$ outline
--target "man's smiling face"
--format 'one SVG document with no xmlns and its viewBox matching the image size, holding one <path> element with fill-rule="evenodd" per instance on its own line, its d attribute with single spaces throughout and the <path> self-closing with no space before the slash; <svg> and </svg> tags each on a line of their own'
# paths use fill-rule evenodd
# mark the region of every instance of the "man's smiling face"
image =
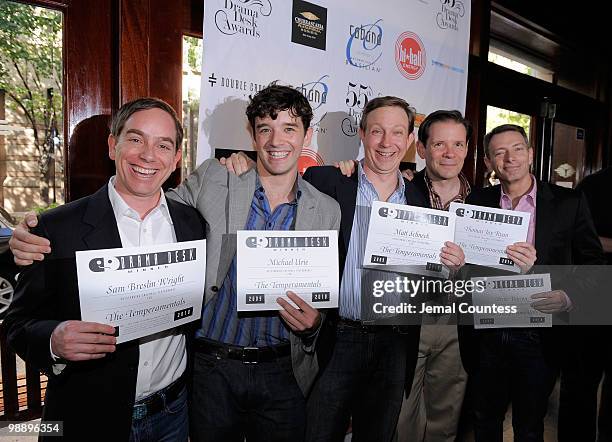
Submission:
<svg viewBox="0 0 612 442">
<path fill-rule="evenodd" d="M 153 108 L 136 112 L 127 119 L 121 132 L 117 137 L 110 135 L 108 139 L 109 151 L 109 157 L 116 162 L 116 176 L 115 187 L 117 191 L 124 199 L 135 198 L 141 199 L 158 196 L 161 186 L 175 169 L 181 157 L 181 151 L 176 145 L 177 133 L 173 118 L 164 110 L 157 108 Z"/>
</svg>

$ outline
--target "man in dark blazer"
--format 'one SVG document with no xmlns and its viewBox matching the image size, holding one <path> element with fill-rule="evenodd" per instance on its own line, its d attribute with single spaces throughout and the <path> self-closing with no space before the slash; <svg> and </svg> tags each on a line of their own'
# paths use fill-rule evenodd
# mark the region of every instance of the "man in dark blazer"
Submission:
<svg viewBox="0 0 612 442">
<path fill-rule="evenodd" d="M 294 307 L 282 298 L 276 300 L 283 310 L 250 314 L 237 313 L 235 305 L 237 269 L 236 234 L 237 230 L 337 230 L 340 223 L 340 211 L 335 201 L 312 187 L 299 176 L 297 162 L 303 147 L 309 144 L 312 134 L 312 109 L 305 96 L 293 88 L 272 83 L 252 97 L 246 112 L 258 157 L 257 167 L 241 176 L 233 175 L 215 159 L 206 160 L 182 185 L 167 194 L 168 198 L 194 207 L 206 218 L 207 248 L 206 284 L 202 316 L 191 344 L 193 359 L 191 375 L 190 439 L 198 441 L 239 441 L 264 438 L 271 441 L 300 440 L 304 434 L 306 398 L 318 371 L 316 349 L 318 333 L 324 314 L 294 293 L 288 291 L 288 296 L 299 308 Z M 29 234 L 23 223 L 16 229 L 10 246 L 20 263 L 42 259 L 43 248 L 39 237 Z"/>
<path fill-rule="evenodd" d="M 341 284 L 338 316 L 329 322 L 319 339 L 322 371 L 314 386 L 308 402 L 307 441 L 343 441 L 351 415 L 353 438 L 366 441 L 392 441 L 403 397 L 402 392 L 410 390 L 418 350 L 419 326 L 396 327 L 388 325 L 367 324 L 368 314 L 362 310 L 362 296 L 371 296 L 372 288 L 367 286 L 365 272 L 361 271 L 367 233 L 367 208 L 375 200 L 426 207 L 427 202 L 424 196 L 400 175 L 398 167 L 414 137 L 414 112 L 404 100 L 394 97 L 380 97 L 369 101 L 365 108 L 360 125 L 360 135 L 364 145 L 365 159 L 357 165 L 357 172 L 350 177 L 345 177 L 339 169 L 329 166 L 309 168 L 303 177 L 321 191 L 338 201 L 342 212 L 339 242 Z M 462 253 L 456 248 L 444 247 L 441 257 L 446 265 L 460 265 Z"/>
<path fill-rule="evenodd" d="M 495 128 L 485 136 L 484 143 L 486 165 L 494 170 L 500 185 L 472 191 L 465 203 L 485 206 L 530 212 L 531 218 L 527 241 L 508 246 L 507 254 L 524 272 L 533 271 L 532 265 L 560 265 L 601 264 L 603 260 L 602 250 L 585 199 L 573 190 L 538 181 L 529 173 L 533 159 L 533 152 L 524 130 L 519 126 L 507 124 Z M 502 442 L 503 422 L 508 403 L 512 401 L 514 441 L 543 441 L 543 420 L 547 410 L 548 399 L 553 389 L 560 364 L 562 337 L 557 329 L 538 329 L 520 328 L 490 330 L 460 330 L 463 351 L 469 347 L 471 355 L 466 362 L 466 368 L 473 379 L 476 441 Z M 569 311 L 579 300 L 580 293 L 554 290 L 533 296 L 532 307 L 544 313 L 554 314 Z"/>
<path fill-rule="evenodd" d="M 114 116 L 108 141 L 109 155 L 115 162 L 117 172 L 110 182 L 92 195 L 46 212 L 41 216 L 35 233 L 48 239 L 53 247 L 46 259 L 24 268 L 4 323 L 9 343 L 20 356 L 49 375 L 42 421 L 62 421 L 65 440 L 90 440 L 121 441 L 147 439 L 187 440 L 187 399 L 184 373 L 187 365 L 185 334 L 181 328 L 161 332 L 145 338 L 115 345 L 114 326 L 81 321 L 75 251 L 203 239 L 204 223 L 196 210 L 165 198 L 161 186 L 175 168 L 181 156 L 182 127 L 173 109 L 161 100 L 144 98 L 127 103 Z"/>
</svg>

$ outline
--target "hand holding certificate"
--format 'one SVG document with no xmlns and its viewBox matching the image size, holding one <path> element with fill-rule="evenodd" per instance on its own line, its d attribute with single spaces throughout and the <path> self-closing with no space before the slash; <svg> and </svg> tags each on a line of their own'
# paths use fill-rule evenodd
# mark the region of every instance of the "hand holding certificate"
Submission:
<svg viewBox="0 0 612 442">
<path fill-rule="evenodd" d="M 523 327 L 552 327 L 552 315 L 534 309 L 533 304 L 538 297 L 532 295 L 549 293 L 551 289 L 551 283 L 550 274 L 529 274 L 531 275 L 472 278 L 472 281 L 484 280 L 484 291 L 474 291 L 472 295 L 473 304 L 476 309 L 474 316 L 474 325 L 475 329 L 490 328 Z"/>
<path fill-rule="evenodd" d="M 445 246 L 445 242 L 453 240 L 455 225 L 455 214 L 433 209 L 375 201 L 372 205 L 367 240 L 364 257 L 363 266 L 367 268 L 376 268 L 405 273 L 416 273 L 425 275 L 447 277 L 448 269 L 440 262 L 440 251 Z"/>
<path fill-rule="evenodd" d="M 452 202 L 449 211 L 456 215 L 455 242 L 463 248 L 467 263 L 482 265 L 506 270 L 518 273 L 522 269 L 507 255 L 506 248 L 515 243 L 526 242 L 530 219 L 530 213 L 471 205 Z"/>
<path fill-rule="evenodd" d="M 337 232 L 333 231 L 237 231 L 237 311 L 280 310 L 284 308 L 276 302 L 278 297 L 288 299 L 285 292 L 292 291 L 314 308 L 334 308 L 338 306 L 338 286 L 339 282 Z"/>
<path fill-rule="evenodd" d="M 93 250 L 76 252 L 77 272 L 82 320 L 113 325 L 116 329 L 117 343 L 125 342 L 175 327 L 200 318 L 204 289 L 205 261 L 206 255 L 205 240 L 185 242 L 138 247 Z"/>
</svg>

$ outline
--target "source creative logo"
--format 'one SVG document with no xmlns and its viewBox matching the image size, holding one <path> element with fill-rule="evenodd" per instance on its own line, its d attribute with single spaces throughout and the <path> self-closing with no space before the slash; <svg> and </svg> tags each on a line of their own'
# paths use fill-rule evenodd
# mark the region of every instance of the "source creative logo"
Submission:
<svg viewBox="0 0 612 442">
<path fill-rule="evenodd" d="M 226 35 L 230 35 L 241 34 L 257 38 L 260 38 L 259 27 L 259 22 L 260 18 L 270 16 L 272 12 L 272 6 L 270 0 L 223 0 L 223 8 L 219 9 L 215 14 L 214 20 L 217 28 L 220 32 Z"/>
<path fill-rule="evenodd" d="M 401 34 L 396 41 L 395 50 L 395 59 L 397 67 L 401 74 L 406 78 L 410 80 L 418 79 L 424 73 L 426 66 L 426 54 L 424 45 L 418 36 L 414 33 L 408 31 Z"/>
<path fill-rule="evenodd" d="M 374 23 L 368 24 L 350 25 L 349 30 L 349 37 L 346 47 L 346 63 L 355 67 L 368 70 L 380 71 L 380 67 L 376 65 L 383 53 L 382 44 L 383 34 L 382 19 L 378 19 Z"/>
<path fill-rule="evenodd" d="M 326 50 L 327 13 L 327 8 L 322 7 L 302 0 L 293 0 L 292 27 L 292 33 L 291 42 L 322 50 Z"/>
<path fill-rule="evenodd" d="M 444 29 L 450 29 L 455 31 L 459 31 L 458 23 L 460 18 L 462 18 L 465 14 L 465 8 L 463 2 L 460 0 L 441 0 L 441 9 L 436 16 L 436 22 L 439 28 Z"/>
</svg>

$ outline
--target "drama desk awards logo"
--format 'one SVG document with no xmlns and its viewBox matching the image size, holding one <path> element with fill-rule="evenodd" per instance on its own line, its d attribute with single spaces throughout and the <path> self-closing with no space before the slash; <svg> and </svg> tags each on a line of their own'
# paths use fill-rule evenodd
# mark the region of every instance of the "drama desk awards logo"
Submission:
<svg viewBox="0 0 612 442">
<path fill-rule="evenodd" d="M 419 36 L 412 32 L 406 31 L 399 36 L 396 42 L 395 49 L 395 59 L 397 68 L 404 77 L 410 80 L 415 80 L 422 76 L 426 67 L 426 56 L 425 47 Z"/>
<path fill-rule="evenodd" d="M 216 11 L 214 19 L 215 25 L 220 32 L 226 35 L 231 35 L 240 34 L 252 37 L 259 38 L 260 34 L 259 29 L 261 17 L 267 17 L 271 15 L 272 11 L 272 6 L 270 0 L 223 0 L 222 4 L 222 8 Z"/>
<path fill-rule="evenodd" d="M 459 21 L 465 14 L 465 8 L 463 2 L 459 0 L 440 0 L 441 4 L 441 8 L 436 17 L 436 23 L 439 28 L 457 31 L 459 30 Z"/>
<path fill-rule="evenodd" d="M 327 8 L 322 7 L 302 0 L 293 0 L 292 27 L 292 33 L 291 42 L 322 50 L 326 50 L 327 14 Z"/>
</svg>

